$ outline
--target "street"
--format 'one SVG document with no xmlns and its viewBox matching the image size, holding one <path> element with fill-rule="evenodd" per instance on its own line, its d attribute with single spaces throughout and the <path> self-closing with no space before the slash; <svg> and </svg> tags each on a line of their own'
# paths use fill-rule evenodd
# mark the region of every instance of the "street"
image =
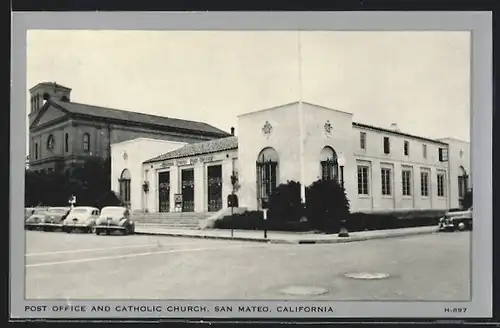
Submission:
<svg viewBox="0 0 500 328">
<path fill-rule="evenodd" d="M 255 299 L 369 300 L 406 300 L 453 301 L 468 300 L 470 295 L 470 232 L 443 233 L 335 244 L 292 245 L 138 235 L 128 236 L 98 236 L 90 234 L 26 231 L 26 299 L 33 299 Z M 377 279 L 354 279 L 369 278 L 369 273 L 378 275 Z"/>
</svg>

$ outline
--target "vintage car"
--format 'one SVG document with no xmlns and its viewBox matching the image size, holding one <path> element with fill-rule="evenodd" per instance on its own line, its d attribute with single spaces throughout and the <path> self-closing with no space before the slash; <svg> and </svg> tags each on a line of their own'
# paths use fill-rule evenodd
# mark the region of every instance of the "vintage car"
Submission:
<svg viewBox="0 0 500 328">
<path fill-rule="evenodd" d="M 25 221 L 25 229 L 30 230 L 40 230 L 42 227 L 42 222 L 45 218 L 45 215 L 47 211 L 47 208 L 35 208 L 33 212 Z"/>
<path fill-rule="evenodd" d="M 31 207 L 27 207 L 26 209 L 25 207 L 25 223 L 27 219 L 32 215 L 33 215 L 36 209 L 36 208 Z"/>
<path fill-rule="evenodd" d="M 472 220 L 472 208 L 467 209 L 457 209 L 448 211 L 439 221 L 439 231 L 455 231 L 472 230 L 473 223 Z"/>
<path fill-rule="evenodd" d="M 119 232 L 125 235 L 135 233 L 135 223 L 131 220 L 130 216 L 130 210 L 125 207 L 117 206 L 110 206 L 102 208 L 102 209 L 99 217 L 96 222 L 94 229 L 96 235 L 100 235 L 101 233 L 105 233 L 107 235 L 113 232 Z"/>
<path fill-rule="evenodd" d="M 47 231 L 52 231 L 57 230 L 62 228 L 62 222 L 65 220 L 71 209 L 71 207 L 51 207 L 46 211 L 44 219 L 41 221 L 42 230 Z"/>
<path fill-rule="evenodd" d="M 85 232 L 92 232 L 96 222 L 99 216 L 99 209 L 95 207 L 77 206 L 72 209 L 62 223 L 62 230 L 69 233 L 78 230 Z"/>
</svg>

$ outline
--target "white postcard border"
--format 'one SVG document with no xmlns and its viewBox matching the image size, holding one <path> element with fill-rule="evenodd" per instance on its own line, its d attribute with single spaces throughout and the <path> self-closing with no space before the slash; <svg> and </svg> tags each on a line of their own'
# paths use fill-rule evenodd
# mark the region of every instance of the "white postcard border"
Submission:
<svg viewBox="0 0 500 328">
<path fill-rule="evenodd" d="M 12 17 L 11 117 L 10 180 L 10 310 L 11 318 L 152 318 L 344 318 L 348 317 L 367 318 L 451 318 L 492 317 L 492 88 L 492 12 L 245 12 L 193 12 L 189 13 L 145 12 L 13 12 Z M 26 137 L 26 34 L 29 29 L 174 30 L 342 30 L 348 31 L 379 30 L 391 31 L 404 30 L 426 30 L 471 31 L 472 52 L 471 87 L 471 135 L 472 169 L 474 180 L 474 215 L 476 220 L 472 234 L 472 290 L 470 302 L 422 302 L 404 301 L 398 302 L 376 301 L 244 301 L 222 300 L 178 301 L 174 300 L 66 301 L 25 301 L 25 238 L 23 222 L 24 212 L 24 168 Z M 215 305 L 224 306 L 254 306 L 267 307 L 271 312 L 214 312 Z M 114 308 L 118 305 L 147 306 L 162 305 L 162 312 L 119 312 Z M 89 308 L 93 305 L 111 305 L 112 312 L 82 312 L 64 310 L 69 305 L 81 305 Z M 205 306 L 211 312 L 168 312 L 164 309 L 169 305 L 175 306 L 190 305 Z M 306 312 L 309 306 L 331 306 L 334 312 Z M 302 312 L 279 312 L 277 306 L 303 307 Z M 25 306 L 47 306 L 47 311 L 26 311 Z M 466 312 L 450 312 L 445 309 L 464 309 Z"/>
</svg>

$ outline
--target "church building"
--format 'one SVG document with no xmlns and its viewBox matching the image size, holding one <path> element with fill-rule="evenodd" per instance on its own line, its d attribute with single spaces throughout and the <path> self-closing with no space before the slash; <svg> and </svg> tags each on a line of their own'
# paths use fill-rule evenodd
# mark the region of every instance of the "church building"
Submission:
<svg viewBox="0 0 500 328">
<path fill-rule="evenodd" d="M 158 140 L 169 140 L 173 142 L 190 143 L 222 138 L 231 134 L 204 123 L 184 120 L 129 111 L 107 108 L 74 102 L 70 99 L 72 89 L 53 82 L 42 82 L 30 89 L 29 138 L 29 150 L 28 161 L 30 170 L 46 172 L 70 167 L 74 164 L 80 163 L 89 157 L 94 156 L 109 158 L 111 154 L 110 148 L 111 144 L 139 138 L 146 138 Z"/>
<path fill-rule="evenodd" d="M 250 210 L 262 208 L 262 204 L 279 184 L 292 180 L 301 182 L 304 196 L 304 188 L 319 179 L 336 179 L 344 186 L 351 205 L 351 211 L 386 211 L 410 209 L 446 209 L 459 207 L 461 199 L 472 186 L 469 143 L 451 138 L 436 140 L 401 132 L 395 124 L 382 128 L 353 121 L 353 114 L 305 102 L 295 102 L 238 116 L 237 137 L 233 128 L 230 134 L 208 140 L 192 143 L 167 140 L 160 141 L 144 138 L 113 144 L 111 148 L 112 164 L 112 190 L 121 193 L 132 209 L 153 212 L 215 212 L 227 209 L 227 197 L 233 193 L 237 195 L 239 206 Z"/>
</svg>

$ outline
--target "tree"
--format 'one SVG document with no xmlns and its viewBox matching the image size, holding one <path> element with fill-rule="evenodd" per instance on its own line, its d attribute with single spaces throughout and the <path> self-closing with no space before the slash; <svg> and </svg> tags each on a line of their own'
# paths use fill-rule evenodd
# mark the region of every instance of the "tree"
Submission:
<svg viewBox="0 0 500 328">
<path fill-rule="evenodd" d="M 336 180 L 320 180 L 322 179 L 316 181 L 306 188 L 306 206 L 307 218 L 315 228 L 326 232 L 333 232 L 338 231 L 340 222 L 342 220 L 348 220 L 350 209 L 350 205 L 346 195 L 345 190 Z"/>
<path fill-rule="evenodd" d="M 269 219 L 275 221 L 281 221 L 294 222 L 299 221 L 303 214 L 304 206 L 302 202 L 300 191 L 301 185 L 299 182 L 293 181 L 287 181 L 289 182 L 278 185 L 269 198 Z"/>
</svg>

